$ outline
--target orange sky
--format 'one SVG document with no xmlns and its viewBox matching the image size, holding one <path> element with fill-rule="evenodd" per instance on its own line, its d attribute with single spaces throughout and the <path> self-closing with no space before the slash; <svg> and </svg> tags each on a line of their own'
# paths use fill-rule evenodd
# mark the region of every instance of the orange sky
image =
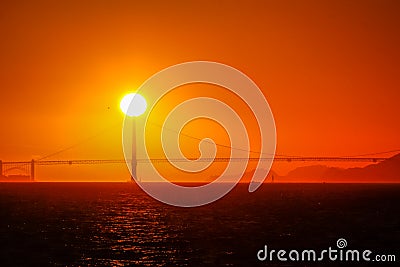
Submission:
<svg viewBox="0 0 400 267">
<path fill-rule="evenodd" d="M 186 61 L 201 60 L 216 61 L 230 65 L 242 71 L 255 81 L 264 93 L 274 114 L 277 130 L 277 153 L 293 155 L 353 155 L 395 149 L 399 148 L 400 125 L 399 120 L 400 22 L 398 18 L 400 3 L 393 1 L 234 1 L 202 1 L 196 4 L 183 1 L 59 1 L 0 1 L 0 112 L 2 121 L 0 135 L 0 160 L 25 160 L 46 155 L 82 141 L 91 136 L 97 136 L 77 147 L 50 159 L 109 158 L 122 158 L 121 129 L 123 118 L 118 106 L 121 98 L 125 93 L 136 88 L 150 76 L 163 68 Z M 51 167 L 38 170 L 43 179 L 108 180 L 126 180 L 126 168 L 103 167 L 76 167 L 73 171 Z"/>
</svg>

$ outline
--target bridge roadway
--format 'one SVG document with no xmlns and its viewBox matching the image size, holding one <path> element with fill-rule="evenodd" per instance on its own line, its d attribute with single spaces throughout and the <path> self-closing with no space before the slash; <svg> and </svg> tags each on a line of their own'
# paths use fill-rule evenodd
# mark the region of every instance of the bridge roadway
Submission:
<svg viewBox="0 0 400 267">
<path fill-rule="evenodd" d="M 199 159 L 195 158 L 187 158 L 189 159 L 179 158 L 168 159 L 164 158 L 144 159 L 137 159 L 137 163 L 156 163 L 177 162 L 186 162 L 187 160 L 191 160 L 201 162 L 211 162 L 248 161 L 259 161 L 257 160 L 265 161 L 272 160 L 276 161 L 293 162 L 370 162 L 374 163 L 383 161 L 389 159 L 382 157 L 284 157 L 278 156 L 274 158 L 270 157 L 264 157 L 260 158 L 252 157 L 248 159 L 246 158 L 203 158 Z M 72 165 L 95 164 L 114 164 L 123 163 L 127 162 L 123 159 L 82 159 L 78 160 L 43 160 L 33 161 L 35 165 Z M 12 164 L 32 164 L 32 161 L 3 161 L 2 163 L 3 165 Z"/>
</svg>

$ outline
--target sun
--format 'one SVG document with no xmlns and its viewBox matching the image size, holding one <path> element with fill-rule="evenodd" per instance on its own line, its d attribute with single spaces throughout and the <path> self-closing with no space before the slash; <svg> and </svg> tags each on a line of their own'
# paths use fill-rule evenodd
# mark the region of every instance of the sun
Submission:
<svg viewBox="0 0 400 267">
<path fill-rule="evenodd" d="M 147 105 L 146 101 L 142 95 L 135 93 L 129 93 L 123 97 L 120 103 L 120 107 L 123 113 L 130 117 L 136 117 L 141 115 L 146 111 Z"/>
</svg>

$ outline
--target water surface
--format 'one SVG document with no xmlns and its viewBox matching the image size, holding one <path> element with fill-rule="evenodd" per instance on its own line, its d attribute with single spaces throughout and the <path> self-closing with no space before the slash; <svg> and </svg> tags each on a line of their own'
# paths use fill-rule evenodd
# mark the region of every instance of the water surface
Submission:
<svg viewBox="0 0 400 267">
<path fill-rule="evenodd" d="M 309 266 L 309 264 L 258 263 L 256 254 L 265 244 L 276 249 L 326 248 L 335 245 L 338 238 L 345 238 L 351 248 L 374 250 L 378 252 L 398 252 L 400 237 L 400 185 L 364 184 L 265 184 L 254 193 L 247 193 L 247 185 L 239 185 L 224 198 L 212 204 L 197 208 L 176 208 L 161 203 L 149 197 L 133 183 L 1 183 L 0 188 L 0 266 L 255 266 Z M 320 266 L 338 266 L 325 263 Z M 396 266 L 387 263 L 379 266 Z"/>
</svg>

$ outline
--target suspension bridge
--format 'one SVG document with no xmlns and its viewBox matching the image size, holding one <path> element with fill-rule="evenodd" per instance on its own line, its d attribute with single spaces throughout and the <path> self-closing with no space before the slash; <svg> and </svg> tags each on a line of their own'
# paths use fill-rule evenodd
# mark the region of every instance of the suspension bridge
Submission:
<svg viewBox="0 0 400 267">
<path fill-rule="evenodd" d="M 50 158 L 72 149 L 93 139 L 106 132 L 109 129 L 107 128 L 100 131 L 94 135 L 83 140 L 75 144 L 52 153 L 36 160 L 24 161 L 4 161 L 0 160 L 0 182 L 9 179 L 7 178 L 35 181 L 35 170 L 37 166 L 50 165 L 87 165 L 110 164 L 131 164 L 135 176 L 137 164 L 163 164 L 168 163 L 193 161 L 200 162 L 231 162 L 254 161 L 264 161 L 291 162 L 362 162 L 379 163 L 390 158 L 381 156 L 400 152 L 400 149 L 374 153 L 348 156 L 310 156 L 274 155 L 267 155 L 262 153 L 216 143 L 211 144 L 224 148 L 237 150 L 262 156 L 258 157 L 240 158 L 224 157 L 208 158 L 210 157 L 196 158 L 154 158 L 146 159 L 136 158 L 136 153 L 132 154 L 133 159 L 87 159 L 65 160 L 47 160 Z M 198 141 L 205 141 L 197 137 L 170 129 L 163 127 L 167 130 L 187 138 Z M 132 151 L 135 151 L 135 141 L 132 144 Z M 151 123 L 158 127 L 163 126 Z M 108 128 L 115 127 L 113 125 Z"/>
<path fill-rule="evenodd" d="M 310 157 L 288 156 L 276 156 L 274 157 L 268 157 L 232 158 L 227 157 L 207 158 L 174 158 L 170 159 L 164 158 L 140 159 L 136 159 L 136 163 L 141 164 L 147 163 L 158 164 L 173 162 L 186 162 L 189 160 L 200 162 L 229 162 L 252 161 L 272 161 L 270 160 L 289 162 L 367 162 L 376 163 L 389 159 L 386 157 Z M 85 165 L 108 164 L 126 164 L 126 159 L 80 159 L 78 160 L 42 160 L 20 161 L 0 161 L 0 180 L 7 178 L 19 178 L 32 181 L 35 181 L 35 170 L 36 166 L 45 165 Z M 17 170 L 20 174 L 17 175 L 9 174 Z"/>
</svg>

